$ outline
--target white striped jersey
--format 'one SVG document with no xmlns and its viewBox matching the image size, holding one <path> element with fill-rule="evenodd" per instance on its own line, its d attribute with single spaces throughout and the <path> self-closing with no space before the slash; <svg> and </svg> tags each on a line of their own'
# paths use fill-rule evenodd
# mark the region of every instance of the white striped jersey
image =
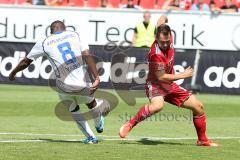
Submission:
<svg viewBox="0 0 240 160">
<path fill-rule="evenodd" d="M 87 86 L 89 81 L 89 77 L 86 66 L 83 61 L 81 56 L 82 52 L 89 49 L 88 43 L 84 41 L 83 37 L 76 32 L 68 31 L 64 31 L 62 32 L 58 32 L 49 36 L 45 39 L 37 42 L 27 56 L 28 59 L 35 60 L 41 56 L 46 56 L 50 62 L 54 70 L 56 77 L 61 79 L 63 83 L 68 85 L 79 86 L 83 87 Z"/>
</svg>

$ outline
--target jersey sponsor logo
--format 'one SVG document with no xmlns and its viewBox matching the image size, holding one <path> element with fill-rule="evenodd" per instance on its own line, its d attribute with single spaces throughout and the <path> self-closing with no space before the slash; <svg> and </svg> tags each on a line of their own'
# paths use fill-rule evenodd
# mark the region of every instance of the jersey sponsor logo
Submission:
<svg viewBox="0 0 240 160">
<path fill-rule="evenodd" d="M 74 36 L 73 34 L 69 34 L 65 35 L 65 36 L 54 39 L 51 40 L 47 42 L 47 44 L 48 46 L 54 44 L 65 40 L 71 38 L 75 37 Z"/>
<path fill-rule="evenodd" d="M 160 49 L 158 44 L 156 42 L 155 46 L 156 54 L 160 55 L 162 53 Z"/>
<path fill-rule="evenodd" d="M 174 58 L 173 56 L 172 56 L 167 65 L 167 69 L 166 72 L 169 73 L 170 73 L 172 66 Z"/>
</svg>

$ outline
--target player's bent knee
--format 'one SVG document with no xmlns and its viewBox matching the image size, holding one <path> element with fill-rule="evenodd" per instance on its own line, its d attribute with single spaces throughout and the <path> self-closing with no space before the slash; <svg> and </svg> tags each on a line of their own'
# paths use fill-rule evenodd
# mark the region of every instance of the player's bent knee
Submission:
<svg viewBox="0 0 240 160">
<path fill-rule="evenodd" d="M 202 102 L 198 101 L 197 101 L 196 105 L 195 105 L 197 109 L 202 110 L 204 110 L 204 106 Z"/>
<path fill-rule="evenodd" d="M 204 106 L 203 103 L 200 102 L 199 107 L 203 110 L 204 110 Z"/>
<path fill-rule="evenodd" d="M 162 104 L 158 104 L 154 103 L 156 104 L 150 104 L 149 107 L 150 113 L 153 114 L 162 110 L 163 109 L 163 105 Z"/>
<path fill-rule="evenodd" d="M 96 105 L 96 99 L 93 99 L 91 102 L 86 104 L 87 105 L 89 109 L 93 109 Z"/>
<path fill-rule="evenodd" d="M 203 114 L 204 112 L 204 105 L 200 102 L 198 102 L 194 107 L 195 112 L 198 114 Z"/>
</svg>

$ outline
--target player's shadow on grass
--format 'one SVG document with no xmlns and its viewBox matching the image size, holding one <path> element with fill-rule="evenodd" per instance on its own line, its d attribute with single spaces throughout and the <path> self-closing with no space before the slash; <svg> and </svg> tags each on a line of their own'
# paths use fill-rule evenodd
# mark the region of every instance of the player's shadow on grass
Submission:
<svg viewBox="0 0 240 160">
<path fill-rule="evenodd" d="M 40 138 L 42 139 L 38 139 L 46 142 L 50 142 L 63 143 L 83 143 L 83 141 L 79 140 L 66 140 L 52 139 L 44 139 Z M 102 142 L 104 140 L 100 139 L 99 138 L 99 142 Z"/>
<path fill-rule="evenodd" d="M 165 142 L 167 141 L 156 140 L 152 140 L 145 138 L 141 138 L 143 139 L 136 141 L 139 143 L 145 145 L 161 145 L 159 144 L 168 145 L 189 145 L 187 144 L 175 142 L 167 142 L 169 141 Z"/>
<path fill-rule="evenodd" d="M 65 140 L 51 139 L 38 139 L 46 142 L 50 142 L 63 143 L 84 143 L 80 140 Z"/>
</svg>

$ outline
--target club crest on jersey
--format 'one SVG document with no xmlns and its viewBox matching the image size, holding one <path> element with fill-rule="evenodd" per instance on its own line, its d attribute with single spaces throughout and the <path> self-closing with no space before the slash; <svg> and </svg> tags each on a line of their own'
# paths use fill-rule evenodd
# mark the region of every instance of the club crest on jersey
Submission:
<svg viewBox="0 0 240 160">
<path fill-rule="evenodd" d="M 173 61 L 174 57 L 172 56 L 167 65 L 167 72 L 170 72 L 172 64 L 173 64 Z"/>
<path fill-rule="evenodd" d="M 160 54 L 159 55 L 162 53 L 158 44 L 155 44 L 156 54 Z"/>
</svg>

